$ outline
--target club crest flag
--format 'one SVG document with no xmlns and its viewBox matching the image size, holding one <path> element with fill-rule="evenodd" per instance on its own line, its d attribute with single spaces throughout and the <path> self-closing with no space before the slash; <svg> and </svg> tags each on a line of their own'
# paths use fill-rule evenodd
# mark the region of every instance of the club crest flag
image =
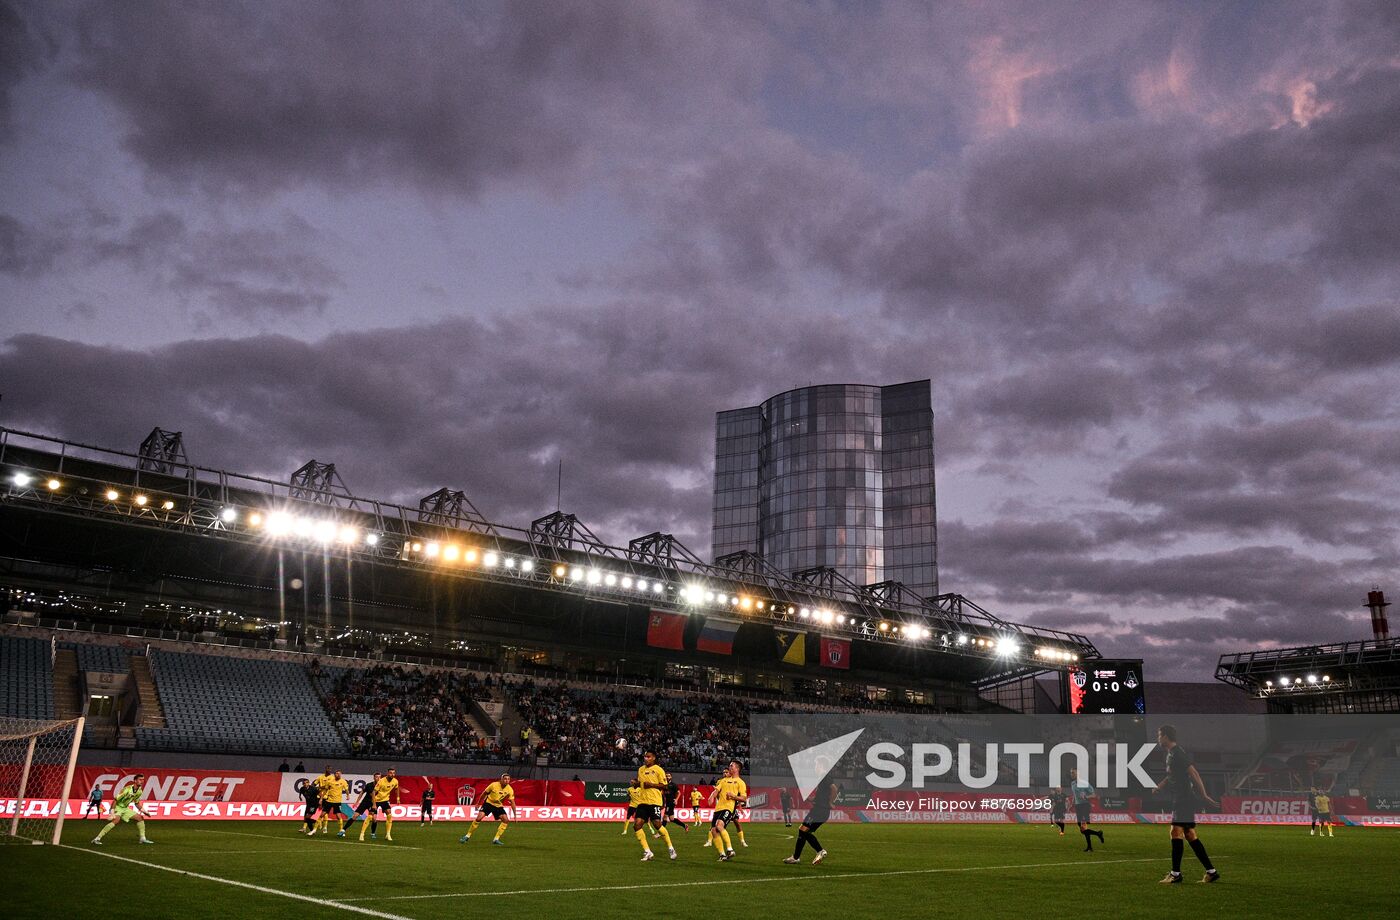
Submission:
<svg viewBox="0 0 1400 920">
<path fill-rule="evenodd" d="M 820 664 L 825 667 L 840 669 L 850 669 L 851 644 L 849 640 L 823 636 L 820 641 Z"/>
<path fill-rule="evenodd" d="M 805 665 L 806 661 L 805 641 L 806 633 L 797 631 L 776 630 L 776 636 L 778 655 L 783 662 L 798 665 Z"/>
<path fill-rule="evenodd" d="M 647 635 L 648 646 L 678 650 L 684 650 L 684 636 L 686 617 L 681 614 L 652 610 L 649 615 Z"/>
</svg>

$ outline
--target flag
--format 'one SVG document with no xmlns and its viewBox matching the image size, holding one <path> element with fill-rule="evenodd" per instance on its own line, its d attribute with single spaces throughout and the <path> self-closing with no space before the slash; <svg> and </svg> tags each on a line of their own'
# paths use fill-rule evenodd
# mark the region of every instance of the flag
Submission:
<svg viewBox="0 0 1400 920">
<path fill-rule="evenodd" d="M 850 669 L 851 644 L 849 640 L 822 636 L 820 642 L 820 664 L 825 667 L 841 669 Z"/>
<path fill-rule="evenodd" d="M 678 650 L 684 650 L 683 638 L 687 618 L 681 614 L 659 611 L 650 611 L 647 635 L 647 645 L 657 647 Z"/>
<path fill-rule="evenodd" d="M 784 662 L 799 665 L 805 665 L 805 633 L 798 631 L 788 631 L 779 629 L 775 631 L 779 657 Z"/>
<path fill-rule="evenodd" d="M 707 618 L 699 635 L 697 643 L 697 650 L 730 656 L 733 652 L 734 637 L 742 623 L 738 621 L 711 618 Z"/>
</svg>

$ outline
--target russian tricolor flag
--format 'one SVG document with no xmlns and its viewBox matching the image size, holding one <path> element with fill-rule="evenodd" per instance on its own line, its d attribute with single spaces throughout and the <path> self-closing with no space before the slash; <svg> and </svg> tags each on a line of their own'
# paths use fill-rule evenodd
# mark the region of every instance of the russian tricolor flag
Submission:
<svg viewBox="0 0 1400 920">
<path fill-rule="evenodd" d="M 711 618 L 707 618 L 699 635 L 697 643 L 697 650 L 725 655 L 733 655 L 733 644 L 735 635 L 742 624 L 740 621 L 735 621 Z"/>
</svg>

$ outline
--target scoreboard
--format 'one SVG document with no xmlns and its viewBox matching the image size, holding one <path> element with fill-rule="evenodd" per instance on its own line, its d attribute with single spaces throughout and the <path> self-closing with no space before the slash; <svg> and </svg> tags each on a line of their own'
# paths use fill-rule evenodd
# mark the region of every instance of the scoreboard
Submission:
<svg viewBox="0 0 1400 920">
<path fill-rule="evenodd" d="M 1142 659 L 1130 660 L 1101 660 L 1084 662 L 1069 669 L 1065 679 L 1069 713 L 1112 714 L 1146 714 Z"/>
</svg>

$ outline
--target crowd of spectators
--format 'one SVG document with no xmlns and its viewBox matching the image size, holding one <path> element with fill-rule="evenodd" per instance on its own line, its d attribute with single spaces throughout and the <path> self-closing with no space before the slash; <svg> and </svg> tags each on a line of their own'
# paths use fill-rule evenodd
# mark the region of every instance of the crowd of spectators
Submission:
<svg viewBox="0 0 1400 920">
<path fill-rule="evenodd" d="M 509 748 L 497 734 L 488 738 L 473 729 L 471 716 L 472 702 L 490 700 L 491 678 L 479 679 L 470 672 L 424 672 L 396 666 L 380 665 L 368 669 L 347 671 L 333 678 L 324 698 L 328 713 L 341 728 L 355 756 L 382 756 L 418 759 L 503 761 L 509 758 Z"/>
<path fill-rule="evenodd" d="M 732 759 L 749 760 L 748 715 L 780 711 L 777 707 L 733 698 L 710 699 L 669 695 L 656 691 L 597 690 L 570 687 L 562 682 L 525 680 L 504 685 L 518 712 L 534 734 L 532 749 L 553 763 L 598 766 L 636 766 L 645 750 L 653 750 L 661 761 L 673 769 L 713 772 Z"/>
</svg>

